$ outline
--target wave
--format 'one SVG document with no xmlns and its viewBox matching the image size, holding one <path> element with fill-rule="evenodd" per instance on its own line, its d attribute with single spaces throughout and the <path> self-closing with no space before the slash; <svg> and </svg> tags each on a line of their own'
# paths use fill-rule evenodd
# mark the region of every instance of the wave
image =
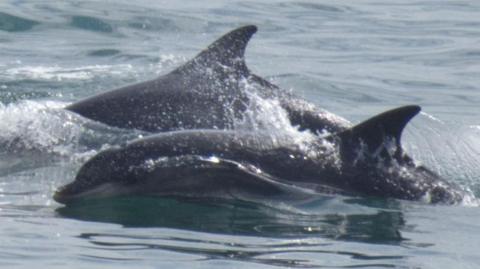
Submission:
<svg viewBox="0 0 480 269">
<path fill-rule="evenodd" d="M 13 15 L 4 12 L 0 12 L 0 30 L 6 31 L 9 32 L 20 32 L 27 31 L 33 28 L 34 26 L 39 24 L 39 22 L 32 20 Z"/>
</svg>

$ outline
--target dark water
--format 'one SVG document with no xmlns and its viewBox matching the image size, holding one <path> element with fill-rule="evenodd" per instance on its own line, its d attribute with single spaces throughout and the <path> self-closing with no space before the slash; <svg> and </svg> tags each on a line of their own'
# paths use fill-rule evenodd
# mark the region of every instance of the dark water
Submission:
<svg viewBox="0 0 480 269">
<path fill-rule="evenodd" d="M 405 131 L 404 144 L 411 156 L 447 178 L 480 196 L 480 92 L 480 2 L 472 1 L 270 1 L 261 2 L 185 1 L 18 1 L 6 0 L 0 4 L 0 267 L 88 268 L 277 268 L 478 268 L 480 264 L 479 212 L 476 200 L 457 206 L 434 206 L 411 202 L 336 196 L 327 196 L 302 204 L 271 202 L 257 204 L 234 201 L 206 201 L 133 197 L 86 203 L 65 209 L 50 198 L 56 188 L 72 180 L 81 164 L 101 149 L 137 137 L 140 133 L 109 128 L 64 111 L 64 106 L 83 97 L 162 74 L 183 63 L 225 32 L 244 24 L 255 24 L 260 28 L 248 47 L 246 58 L 250 69 L 286 89 L 290 89 L 315 104 L 355 122 L 396 106 L 416 103 L 424 108 Z"/>
</svg>

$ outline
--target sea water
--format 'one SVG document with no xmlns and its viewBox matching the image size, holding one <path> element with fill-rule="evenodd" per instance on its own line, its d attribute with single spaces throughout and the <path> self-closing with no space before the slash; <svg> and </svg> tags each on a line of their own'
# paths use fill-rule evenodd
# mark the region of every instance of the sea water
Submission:
<svg viewBox="0 0 480 269">
<path fill-rule="evenodd" d="M 116 129 L 93 122 L 61 109 L 70 103 L 91 95 L 165 74 L 194 56 L 221 35 L 239 26 L 254 24 L 260 28 L 247 47 L 246 62 L 253 72 L 325 109 L 356 123 L 385 110 L 408 104 L 420 104 L 424 111 L 411 122 L 404 133 L 403 144 L 410 155 L 448 180 L 480 196 L 480 1 L 395 0 L 389 1 L 360 0 L 354 1 L 124 1 L 34 1 L 4 0 L 0 7 L 0 268 L 388 268 L 480 268 L 480 213 L 475 201 L 456 206 L 428 205 L 418 202 L 339 196 L 326 196 L 301 205 L 286 203 L 249 203 L 238 201 L 203 201 L 144 197 L 115 199 L 66 208 L 51 199 L 55 189 L 73 180 L 80 166 L 100 150 L 145 135 L 140 132 Z"/>
</svg>

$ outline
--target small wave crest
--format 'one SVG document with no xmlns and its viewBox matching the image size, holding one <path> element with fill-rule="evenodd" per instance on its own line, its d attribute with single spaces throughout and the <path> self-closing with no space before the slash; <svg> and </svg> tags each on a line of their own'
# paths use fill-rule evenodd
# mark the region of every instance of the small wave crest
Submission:
<svg viewBox="0 0 480 269">
<path fill-rule="evenodd" d="M 31 66 L 18 66 L 20 67 L 13 66 L 5 70 L 3 75 L 7 80 L 12 79 L 18 80 L 21 79 L 27 79 L 51 81 L 74 80 L 80 80 L 91 79 L 100 74 L 113 75 L 117 74 L 120 75 L 133 69 L 132 65 L 128 64 L 122 64 L 120 65 L 92 65 L 68 68 L 67 67 L 39 65 Z"/>
</svg>

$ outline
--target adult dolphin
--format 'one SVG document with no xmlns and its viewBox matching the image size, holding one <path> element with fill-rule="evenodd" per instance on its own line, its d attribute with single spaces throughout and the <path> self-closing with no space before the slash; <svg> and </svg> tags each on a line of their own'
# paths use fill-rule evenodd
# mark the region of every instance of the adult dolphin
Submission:
<svg viewBox="0 0 480 269">
<path fill-rule="evenodd" d="M 324 110 L 317 108 L 312 104 L 281 89 L 262 78 L 251 73 L 245 64 L 244 55 L 247 44 L 252 36 L 257 30 L 256 26 L 250 25 L 233 30 L 226 34 L 213 43 L 191 60 L 172 71 L 155 79 L 99 94 L 69 105 L 66 109 L 77 113 L 87 118 L 120 128 L 132 128 L 152 132 L 168 131 L 183 129 L 233 129 L 235 120 L 241 120 L 245 117 L 244 113 L 250 105 L 251 95 L 247 92 L 246 87 L 254 90 L 256 96 L 278 100 L 282 108 L 286 110 L 292 125 L 297 125 L 302 129 L 308 129 L 314 132 L 320 132 L 324 131 L 335 132 L 343 130 L 348 126 L 348 122 L 339 117 Z"/>
<path fill-rule="evenodd" d="M 416 165 L 402 149 L 400 142 L 402 131 L 410 119 L 420 111 L 419 106 L 406 106 L 385 112 L 340 133 L 326 137 L 311 136 L 301 142 L 294 138 L 272 136 L 265 134 L 212 130 L 191 130 L 162 133 L 132 142 L 123 147 L 113 148 L 99 153 L 81 167 L 74 182 L 62 187 L 53 197 L 59 203 L 70 203 L 78 200 L 125 194 L 224 197 L 247 199 L 254 196 L 271 197 L 290 192 L 295 193 L 301 188 L 312 188 L 322 192 L 364 195 L 451 204 L 460 202 L 467 195 L 462 189 L 446 181 L 425 167 Z"/>
</svg>

